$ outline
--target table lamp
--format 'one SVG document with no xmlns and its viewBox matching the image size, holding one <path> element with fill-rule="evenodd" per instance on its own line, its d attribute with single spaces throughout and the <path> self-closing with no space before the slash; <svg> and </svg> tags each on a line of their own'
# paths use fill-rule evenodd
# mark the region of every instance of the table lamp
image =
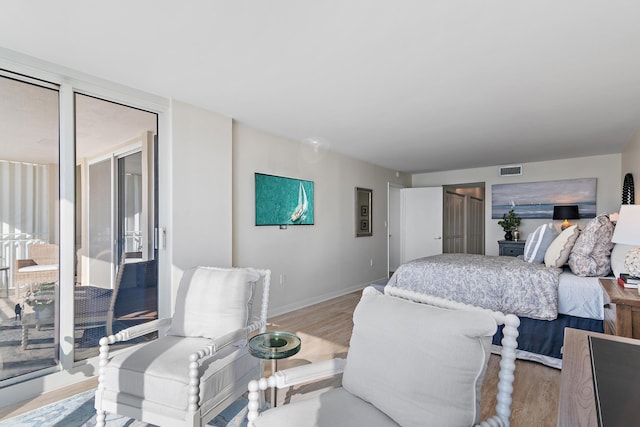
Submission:
<svg viewBox="0 0 640 427">
<path fill-rule="evenodd" d="M 578 205 L 561 205 L 557 206 L 554 206 L 553 215 L 553 220 L 563 220 L 561 226 L 561 230 L 564 230 L 572 225 L 568 220 L 571 219 L 579 219 L 579 209 Z"/>
<path fill-rule="evenodd" d="M 612 243 L 639 246 L 640 246 L 640 205 L 622 205 L 620 209 L 617 222 L 612 239 Z M 628 274 L 635 277 L 640 277 L 640 247 L 636 247 L 629 250 L 625 256 L 624 267 Z"/>
</svg>

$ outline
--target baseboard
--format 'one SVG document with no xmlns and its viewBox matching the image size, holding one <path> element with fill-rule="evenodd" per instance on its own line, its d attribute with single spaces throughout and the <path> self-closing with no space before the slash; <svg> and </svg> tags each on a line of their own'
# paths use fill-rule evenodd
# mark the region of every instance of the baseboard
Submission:
<svg viewBox="0 0 640 427">
<path fill-rule="evenodd" d="M 307 299 L 297 301 L 294 303 L 279 307 L 273 310 L 274 311 L 269 310 L 268 315 L 269 318 L 287 313 L 330 300 L 331 299 L 345 295 L 353 292 L 360 291 L 369 285 L 378 284 L 382 281 L 386 281 L 388 279 L 386 278 L 380 278 L 364 284 L 360 284 L 344 288 Z"/>
</svg>

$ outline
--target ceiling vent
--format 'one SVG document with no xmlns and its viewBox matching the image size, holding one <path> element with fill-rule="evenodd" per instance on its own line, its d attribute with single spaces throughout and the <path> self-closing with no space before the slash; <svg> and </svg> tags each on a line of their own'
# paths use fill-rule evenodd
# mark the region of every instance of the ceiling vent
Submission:
<svg viewBox="0 0 640 427">
<path fill-rule="evenodd" d="M 522 175 L 522 165 L 509 165 L 507 166 L 500 166 L 499 169 L 499 176 L 517 176 Z"/>
</svg>

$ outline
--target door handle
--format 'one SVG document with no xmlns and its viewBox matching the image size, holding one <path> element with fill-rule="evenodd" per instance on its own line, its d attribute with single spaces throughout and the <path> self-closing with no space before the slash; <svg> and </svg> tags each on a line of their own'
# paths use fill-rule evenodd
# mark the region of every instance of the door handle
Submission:
<svg viewBox="0 0 640 427">
<path fill-rule="evenodd" d="M 435 240 L 441 240 L 442 238 L 443 237 L 439 236 L 435 238 L 433 239 Z"/>
<path fill-rule="evenodd" d="M 155 227 L 154 230 L 154 249 L 166 249 L 166 228 L 161 228 Z"/>
</svg>

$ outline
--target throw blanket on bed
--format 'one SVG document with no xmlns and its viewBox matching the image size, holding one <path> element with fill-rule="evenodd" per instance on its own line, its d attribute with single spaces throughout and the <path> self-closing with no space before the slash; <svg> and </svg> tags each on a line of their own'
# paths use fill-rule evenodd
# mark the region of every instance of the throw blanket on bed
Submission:
<svg viewBox="0 0 640 427">
<path fill-rule="evenodd" d="M 390 279 L 387 286 L 407 289 L 443 298 L 529 318 L 545 320 L 552 320 L 557 317 L 559 276 L 561 269 L 547 267 L 543 264 L 529 263 L 515 257 L 462 254 L 443 254 L 414 260 L 400 266 Z"/>
</svg>

